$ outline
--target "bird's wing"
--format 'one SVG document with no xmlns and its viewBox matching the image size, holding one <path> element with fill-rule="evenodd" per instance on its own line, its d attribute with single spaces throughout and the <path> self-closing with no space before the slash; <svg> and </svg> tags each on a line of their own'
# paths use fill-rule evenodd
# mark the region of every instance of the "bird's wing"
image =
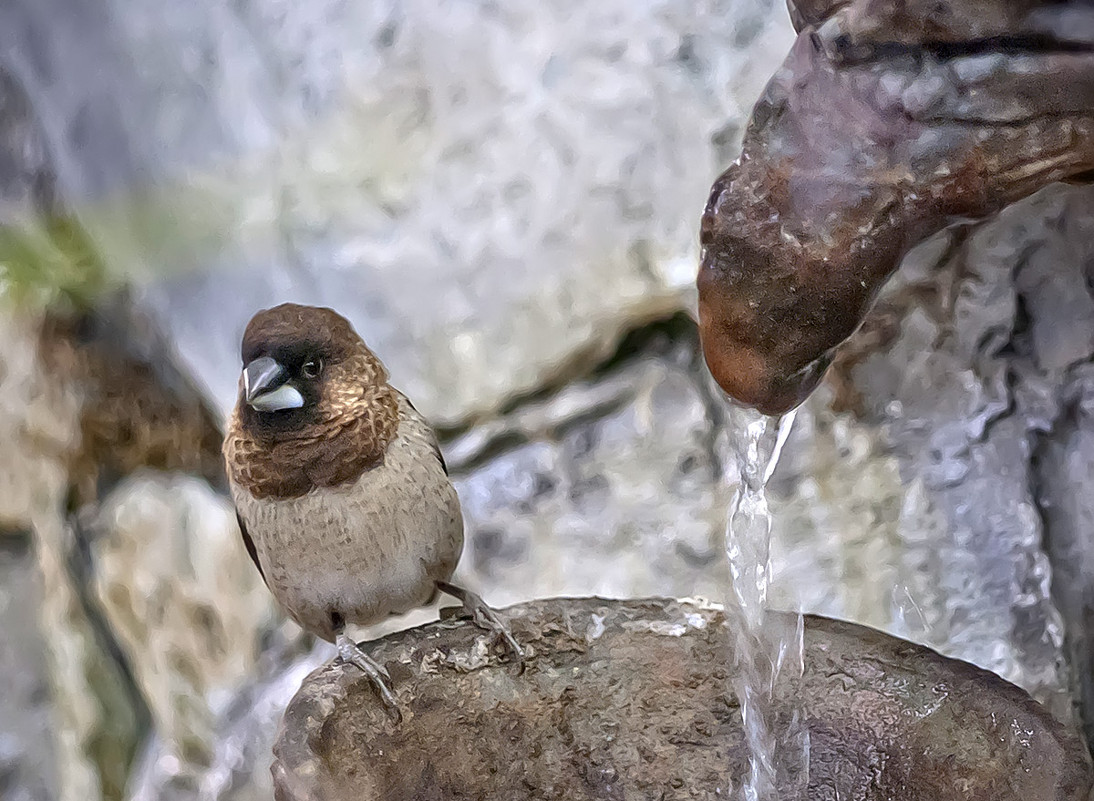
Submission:
<svg viewBox="0 0 1094 801">
<path fill-rule="evenodd" d="M 431 443 L 433 451 L 441 465 L 446 475 L 449 475 L 449 471 L 434 430 L 428 423 L 424 417 L 416 408 L 410 400 L 404 393 L 398 393 L 403 399 L 409 408 L 420 418 L 427 423 L 431 437 Z"/>
<path fill-rule="evenodd" d="M 432 439 L 433 450 L 439 461 L 445 474 L 449 475 L 448 467 L 436 437 Z"/>
<path fill-rule="evenodd" d="M 267 586 L 269 586 L 258 558 L 256 547 L 253 540 L 249 534 L 242 518 L 237 511 L 237 518 L 238 524 L 243 541 L 247 551 Z"/>
</svg>

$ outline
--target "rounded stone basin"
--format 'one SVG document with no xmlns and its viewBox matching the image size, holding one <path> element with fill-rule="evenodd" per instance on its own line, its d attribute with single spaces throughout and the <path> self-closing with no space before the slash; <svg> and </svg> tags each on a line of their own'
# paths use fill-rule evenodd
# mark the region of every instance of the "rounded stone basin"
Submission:
<svg viewBox="0 0 1094 801">
<path fill-rule="evenodd" d="M 369 644 L 370 652 L 390 670 L 404 717 L 398 725 L 386 715 L 368 681 L 354 668 L 333 662 L 311 673 L 289 705 L 275 749 L 274 777 L 279 801 L 471 799 L 726 799 L 729 780 L 745 776 L 748 762 L 736 701 L 729 689 L 727 637 L 719 608 L 700 602 L 661 599 L 614 601 L 593 598 L 539 600 L 504 610 L 516 637 L 530 651 L 525 672 L 519 675 L 490 648 L 487 635 L 466 621 L 439 621 Z M 809 801 L 1073 801 L 1091 798 L 1092 777 L 1084 744 L 1023 691 L 988 672 L 862 626 L 807 615 L 805 630 L 805 674 L 780 683 L 781 715 L 797 702 L 810 731 Z"/>
</svg>

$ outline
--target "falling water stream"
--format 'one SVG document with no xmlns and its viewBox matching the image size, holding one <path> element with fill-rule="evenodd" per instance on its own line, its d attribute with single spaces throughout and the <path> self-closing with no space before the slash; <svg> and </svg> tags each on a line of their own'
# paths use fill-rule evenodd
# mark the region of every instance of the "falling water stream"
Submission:
<svg viewBox="0 0 1094 801">
<path fill-rule="evenodd" d="M 742 801 L 804 801 L 808 778 L 809 738 L 797 711 L 790 705 L 782 704 L 793 711 L 775 719 L 775 685 L 782 671 L 795 671 L 800 677 L 803 667 L 803 623 L 800 613 L 789 626 L 784 618 L 767 616 L 767 600 L 770 577 L 770 538 L 772 521 L 765 490 L 793 423 L 794 412 L 775 419 L 746 409 L 736 409 L 737 425 L 729 425 L 729 443 L 725 453 L 727 476 L 738 475 L 726 529 L 725 546 L 729 571 L 729 590 L 724 603 L 733 651 L 733 689 L 740 704 L 746 741 L 749 751 L 749 772 L 735 795 Z"/>
</svg>

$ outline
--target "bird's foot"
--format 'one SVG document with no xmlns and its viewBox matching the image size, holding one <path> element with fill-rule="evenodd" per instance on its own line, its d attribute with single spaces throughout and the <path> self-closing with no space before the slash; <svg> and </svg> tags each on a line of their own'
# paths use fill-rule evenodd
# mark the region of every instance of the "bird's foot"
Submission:
<svg viewBox="0 0 1094 801">
<path fill-rule="evenodd" d="M 385 707 L 396 723 L 401 722 L 401 715 L 396 698 L 391 688 L 391 677 L 387 670 L 372 658 L 358 645 L 342 632 L 336 635 L 336 645 L 340 659 L 344 662 L 355 666 L 365 673 L 376 689 Z"/>
<path fill-rule="evenodd" d="M 477 626 L 494 634 L 496 638 L 504 642 L 520 672 L 524 670 L 524 654 L 507 624 L 502 621 L 494 610 L 477 594 L 447 582 L 439 581 L 435 584 L 442 591 L 460 601 L 463 608 Z"/>
</svg>

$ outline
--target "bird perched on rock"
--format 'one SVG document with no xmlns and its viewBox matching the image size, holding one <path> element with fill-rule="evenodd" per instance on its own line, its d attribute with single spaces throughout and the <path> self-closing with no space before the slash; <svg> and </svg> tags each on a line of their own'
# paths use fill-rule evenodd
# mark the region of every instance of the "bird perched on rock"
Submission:
<svg viewBox="0 0 1094 801">
<path fill-rule="evenodd" d="M 478 595 L 448 583 L 462 551 L 463 525 L 459 502 L 433 431 L 404 395 L 388 384 L 388 372 L 347 321 L 331 309 L 285 304 L 257 313 L 246 328 L 241 351 L 243 366 L 238 399 L 229 421 L 223 451 L 231 490 L 246 548 L 281 607 L 306 630 L 336 645 L 341 659 L 365 671 L 390 709 L 398 714 L 388 672 L 345 634 L 346 624 L 364 625 L 430 602 L 439 590 L 456 597 L 479 625 L 502 637 L 519 663 L 522 652 L 506 627 Z"/>
</svg>

